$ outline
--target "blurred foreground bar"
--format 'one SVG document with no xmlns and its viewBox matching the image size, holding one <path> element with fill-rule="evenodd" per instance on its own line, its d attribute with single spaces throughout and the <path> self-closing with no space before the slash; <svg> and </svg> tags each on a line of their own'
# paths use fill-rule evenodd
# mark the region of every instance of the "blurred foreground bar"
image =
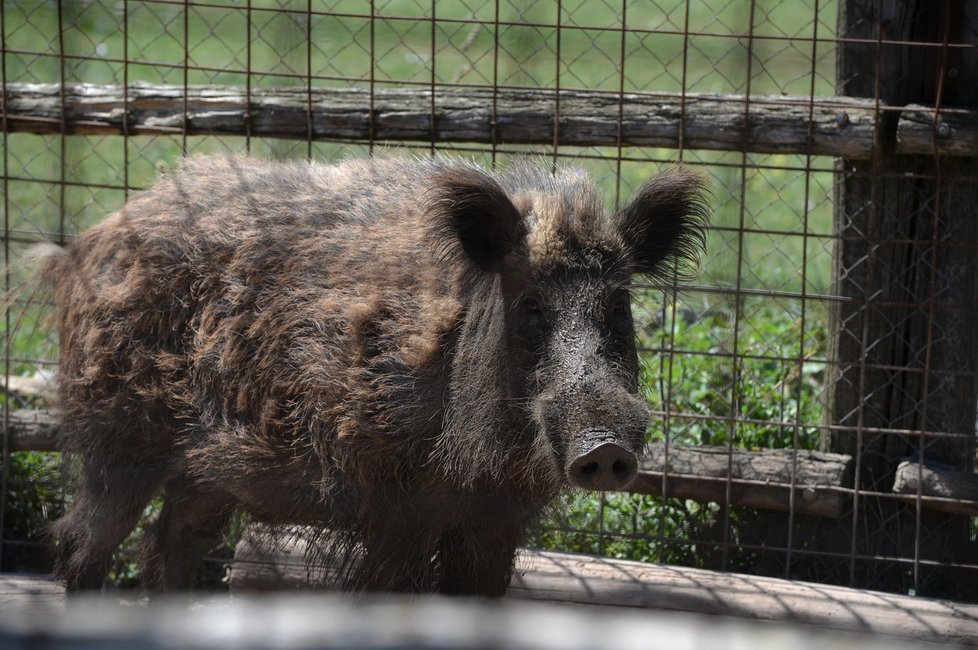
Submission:
<svg viewBox="0 0 978 650">
<path fill-rule="evenodd" d="M 0 606 L 0 650 L 60 650 L 68 648 L 222 648 L 382 649 L 575 650 L 658 648 L 689 650 L 722 648 L 839 650 L 857 647 L 866 650 L 935 647 L 918 641 L 792 625 L 667 612 L 504 601 L 495 602 L 435 597 L 343 596 L 333 594 L 275 595 L 240 597 L 213 596 L 188 604 L 186 598 L 162 599 L 145 606 L 123 605 L 110 597 L 83 597 L 47 607 Z"/>
</svg>

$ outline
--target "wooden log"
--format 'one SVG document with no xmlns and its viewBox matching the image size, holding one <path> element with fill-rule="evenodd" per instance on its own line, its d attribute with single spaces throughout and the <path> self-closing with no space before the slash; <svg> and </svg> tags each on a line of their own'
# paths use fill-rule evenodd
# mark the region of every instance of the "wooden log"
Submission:
<svg viewBox="0 0 978 650">
<path fill-rule="evenodd" d="M 420 141 L 521 144 L 552 144 L 557 93 L 551 89 L 527 90 L 464 88 L 439 88 L 434 97 L 435 116 L 432 130 L 432 97 L 428 88 L 400 89 L 325 88 L 253 88 L 248 96 L 242 86 L 190 86 L 185 97 L 183 86 L 131 84 L 127 92 L 119 85 L 72 84 L 62 85 L 7 83 L 6 87 L 6 125 L 11 132 L 86 134 L 141 134 L 246 135 L 306 139 L 311 131 L 314 139 Z M 872 152 L 876 104 L 847 98 L 751 97 L 746 118 L 744 96 L 696 94 L 678 95 L 622 94 L 594 91 L 560 91 L 559 138 L 562 145 L 617 146 L 620 121 L 623 146 L 679 147 L 681 128 L 685 148 L 778 153 L 807 153 L 868 159 Z"/>
<path fill-rule="evenodd" d="M 672 445 L 668 449 L 661 443 L 653 444 L 642 462 L 639 477 L 628 487 L 631 492 L 722 503 L 727 502 L 727 479 L 729 474 L 730 489 L 729 500 L 731 504 L 781 511 L 788 511 L 825 517 L 840 517 L 845 510 L 849 497 L 842 489 L 850 479 L 851 456 L 803 450 L 768 450 L 754 451 L 721 447 L 697 447 Z"/>
<path fill-rule="evenodd" d="M 51 408 L 11 410 L 8 415 L 7 426 L 8 447 L 10 451 L 42 451 L 46 452 L 57 451 L 57 437 L 60 419 L 57 413 Z M 8 375 L 0 386 L 1 390 L 23 402 L 40 403 L 53 403 L 57 396 L 57 382 L 55 378 L 38 375 L 28 376 Z"/>
<path fill-rule="evenodd" d="M 0 384 L 0 389 L 23 400 L 39 400 L 43 402 L 53 402 L 57 396 L 56 378 L 39 375 L 28 376 L 8 375 L 4 384 Z"/>
<path fill-rule="evenodd" d="M 516 599 L 675 611 L 817 625 L 833 629 L 894 635 L 948 643 L 978 643 L 978 606 L 931 600 L 810 583 L 562 553 L 523 550 L 506 597 Z M 229 583 L 233 594 L 273 589 L 296 590 L 322 588 L 313 576 L 323 574 L 305 568 L 306 545 L 290 531 L 288 538 L 279 538 L 276 555 L 267 553 L 268 528 L 257 537 L 245 535 L 236 550 Z M 278 585 L 269 576 L 278 576 Z M 258 568 L 271 562 L 275 566 Z"/>
<path fill-rule="evenodd" d="M 793 507 L 797 513 L 838 518 L 844 511 L 849 496 L 840 487 L 844 487 L 851 460 L 848 456 L 800 450 L 795 461 L 792 450 L 771 450 L 751 451 L 736 449 L 731 453 L 732 485 L 729 501 L 733 504 L 788 512 Z M 726 448 L 671 446 L 667 464 L 664 446 L 653 445 L 648 456 L 644 459 L 638 477 L 629 488 L 629 492 L 662 496 L 665 484 L 667 496 L 705 502 L 725 502 L 728 460 Z M 57 451 L 58 415 L 54 410 L 24 410 L 10 412 L 8 433 L 11 451 Z M 791 500 L 791 469 L 797 472 L 794 488 L 795 498 Z"/>
<path fill-rule="evenodd" d="M 56 411 L 49 409 L 22 409 L 9 412 L 7 431 L 9 450 L 13 452 L 22 451 L 38 451 L 49 452 L 58 451 L 58 444 L 57 440 L 60 423 L 60 417 Z"/>
<path fill-rule="evenodd" d="M 935 121 L 935 108 L 916 104 L 905 106 L 901 111 L 897 131 L 896 152 L 902 154 L 933 155 L 935 151 L 941 155 L 978 157 L 978 115 L 975 111 L 957 108 L 943 108 Z"/>
<path fill-rule="evenodd" d="M 650 447 L 641 465 L 642 470 L 711 477 L 726 478 L 729 474 L 732 478 L 790 484 L 793 476 L 795 484 L 806 486 L 843 486 L 851 477 L 851 456 L 807 450 L 776 449 L 754 450 L 716 446 L 699 446 L 671 445 L 667 448 L 664 443 L 653 443 Z"/>
<path fill-rule="evenodd" d="M 522 558 L 523 569 L 516 573 L 507 595 L 514 598 L 647 608 L 810 624 L 834 629 L 860 631 L 930 640 L 934 642 L 978 644 L 978 605 L 926 599 L 805 582 L 569 554 L 527 551 Z"/>
<path fill-rule="evenodd" d="M 56 582 L 47 576 L 27 574 L 0 574 L 0 611 L 8 611 L 15 607 L 23 611 L 60 609 L 64 607 L 65 595 L 64 587 L 60 582 Z"/>
<path fill-rule="evenodd" d="M 924 466 L 912 461 L 904 461 L 898 466 L 892 491 L 899 494 L 917 495 L 919 486 L 920 493 L 925 499 L 922 504 L 925 507 L 946 512 L 978 516 L 978 473 L 943 468 Z M 936 497 L 939 499 L 926 499 L 926 497 Z"/>
</svg>

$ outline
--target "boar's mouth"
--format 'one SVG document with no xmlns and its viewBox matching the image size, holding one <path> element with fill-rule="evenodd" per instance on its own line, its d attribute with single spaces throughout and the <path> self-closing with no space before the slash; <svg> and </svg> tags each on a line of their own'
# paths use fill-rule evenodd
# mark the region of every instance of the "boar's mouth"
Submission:
<svg viewBox="0 0 978 650">
<path fill-rule="evenodd" d="M 573 485 L 584 489 L 603 491 L 623 489 L 636 477 L 638 468 L 638 460 L 636 454 L 620 444 L 620 436 L 609 429 L 589 429 L 580 434 L 580 446 L 577 454 L 569 460 L 565 470 L 568 481 Z"/>
</svg>

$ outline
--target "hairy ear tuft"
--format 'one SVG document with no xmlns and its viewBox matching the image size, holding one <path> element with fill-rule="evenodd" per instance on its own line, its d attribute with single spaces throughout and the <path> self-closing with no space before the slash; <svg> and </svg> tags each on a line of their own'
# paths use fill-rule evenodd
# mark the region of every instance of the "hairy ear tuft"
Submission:
<svg viewBox="0 0 978 650">
<path fill-rule="evenodd" d="M 645 182 L 636 193 L 630 204 L 618 213 L 617 219 L 619 231 L 629 252 L 634 272 L 658 278 L 671 269 L 678 271 L 682 277 L 688 276 L 705 249 L 706 229 L 710 215 L 706 182 L 699 174 L 680 165 L 661 173 Z"/>
<path fill-rule="evenodd" d="M 489 273 L 498 272 L 506 256 L 518 248 L 525 239 L 527 230 L 526 223 L 505 192 L 488 172 L 475 167 L 453 166 L 438 171 L 433 177 L 433 184 L 427 193 L 425 203 L 429 232 L 437 254 L 443 259 Z"/>
</svg>

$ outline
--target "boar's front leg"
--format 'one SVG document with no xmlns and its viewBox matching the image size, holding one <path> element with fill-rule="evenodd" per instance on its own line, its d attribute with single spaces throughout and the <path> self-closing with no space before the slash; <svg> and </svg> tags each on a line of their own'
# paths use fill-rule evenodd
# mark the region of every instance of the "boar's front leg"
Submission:
<svg viewBox="0 0 978 650">
<path fill-rule="evenodd" d="M 443 534 L 439 550 L 441 569 L 440 593 L 452 595 L 474 595 L 490 597 L 501 597 L 507 589 L 512 576 L 517 548 L 525 540 L 527 524 L 521 523 L 493 528 L 463 527 L 450 530 Z"/>
</svg>

